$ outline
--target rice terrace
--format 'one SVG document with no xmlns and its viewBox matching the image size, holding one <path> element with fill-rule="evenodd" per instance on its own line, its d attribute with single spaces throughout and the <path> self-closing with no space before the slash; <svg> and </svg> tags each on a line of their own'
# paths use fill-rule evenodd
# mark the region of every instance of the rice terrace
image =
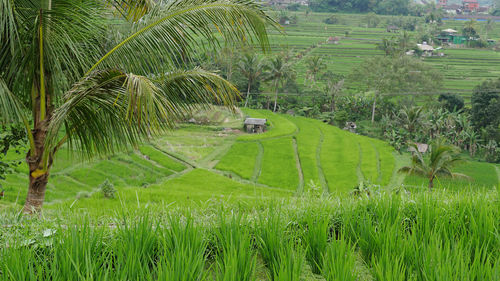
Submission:
<svg viewBox="0 0 500 281">
<path fill-rule="evenodd" d="M 449 280 L 500 281 L 500 1 L 452 0 L 426 1 L 402 0 L 126 0 L 17 0 L 0 2 L 0 280 L 335 281 L 444 281 Z"/>
</svg>

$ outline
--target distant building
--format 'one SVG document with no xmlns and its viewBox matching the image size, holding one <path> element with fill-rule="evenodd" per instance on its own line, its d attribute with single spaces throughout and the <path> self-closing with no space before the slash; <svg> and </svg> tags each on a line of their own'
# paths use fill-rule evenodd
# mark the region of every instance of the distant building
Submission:
<svg viewBox="0 0 500 281">
<path fill-rule="evenodd" d="M 447 6 L 447 2 L 449 1 L 445 0 L 439 0 L 437 6 L 440 7 L 445 7 Z"/>
<path fill-rule="evenodd" d="M 440 36 L 436 38 L 444 44 L 452 45 L 450 44 L 457 45 L 461 45 L 466 43 L 470 40 L 465 36 L 460 35 L 459 36 L 458 31 L 451 29 L 444 29 L 446 30 L 442 30 Z"/>
<path fill-rule="evenodd" d="M 427 44 L 427 42 L 423 42 L 422 44 L 417 44 L 418 49 L 422 52 L 424 56 L 432 56 L 434 52 L 434 47 L 430 45 Z"/>
<path fill-rule="evenodd" d="M 261 133 L 265 132 L 266 128 L 267 119 L 253 118 L 246 118 L 244 125 L 245 130 L 249 133 Z"/>
<path fill-rule="evenodd" d="M 400 28 L 398 26 L 392 25 L 388 25 L 386 31 L 389 32 L 399 32 Z"/>
<path fill-rule="evenodd" d="M 479 3 L 478 0 L 463 0 L 463 8 L 465 12 L 475 12 L 477 11 L 479 7 Z"/>
</svg>

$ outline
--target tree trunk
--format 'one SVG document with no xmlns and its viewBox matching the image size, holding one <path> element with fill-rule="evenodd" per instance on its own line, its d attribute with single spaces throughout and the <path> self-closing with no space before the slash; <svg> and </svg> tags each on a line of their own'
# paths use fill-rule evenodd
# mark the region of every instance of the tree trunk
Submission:
<svg viewBox="0 0 500 281">
<path fill-rule="evenodd" d="M 35 150 L 33 156 L 31 156 L 31 151 L 27 153 L 26 159 L 29 169 L 29 187 L 24 207 L 23 212 L 27 214 L 31 214 L 40 212 L 44 201 L 46 188 L 48 181 L 50 168 L 52 164 L 52 159 L 50 159 L 46 170 L 44 170 L 43 159 L 44 147 L 47 134 L 47 128 L 46 124 L 48 119 L 40 122 L 40 128 L 33 130 L 33 135 L 35 143 Z"/>
<path fill-rule="evenodd" d="M 248 82 L 248 84 L 247 93 L 245 102 L 244 106 L 246 109 L 248 102 L 248 101 L 250 97 L 251 81 L 250 79 Z"/>
<path fill-rule="evenodd" d="M 276 112 L 277 104 L 278 92 L 279 86 L 278 88 L 279 83 L 279 80 L 277 80 L 275 87 L 275 95 L 274 104 L 274 108 L 273 112 Z"/>
<path fill-rule="evenodd" d="M 276 89 L 274 103 L 274 108 L 273 112 L 276 112 L 277 104 L 278 93 L 278 89 Z"/>
<path fill-rule="evenodd" d="M 377 94 L 375 94 L 374 97 L 374 99 L 372 107 L 372 112 L 371 123 L 374 123 L 375 116 L 376 106 Z"/>
<path fill-rule="evenodd" d="M 429 179 L 429 186 L 428 184 L 429 188 L 429 191 L 433 191 L 432 190 L 434 186 L 434 182 L 433 184 L 434 177 L 433 177 Z"/>
</svg>

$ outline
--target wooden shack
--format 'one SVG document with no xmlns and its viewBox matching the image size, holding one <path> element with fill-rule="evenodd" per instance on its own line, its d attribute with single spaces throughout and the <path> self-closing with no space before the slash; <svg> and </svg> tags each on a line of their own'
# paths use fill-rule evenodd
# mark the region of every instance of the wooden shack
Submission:
<svg viewBox="0 0 500 281">
<path fill-rule="evenodd" d="M 261 133 L 265 132 L 266 128 L 267 119 L 253 118 L 246 118 L 245 122 L 244 123 L 244 127 L 248 134 L 249 133 Z"/>
</svg>

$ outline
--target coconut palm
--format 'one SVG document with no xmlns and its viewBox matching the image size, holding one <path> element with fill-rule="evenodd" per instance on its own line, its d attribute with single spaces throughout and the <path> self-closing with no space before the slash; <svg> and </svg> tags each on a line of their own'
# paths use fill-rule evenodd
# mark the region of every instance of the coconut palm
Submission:
<svg viewBox="0 0 500 281">
<path fill-rule="evenodd" d="M 413 143 L 411 146 L 413 149 L 413 153 L 411 166 L 402 167 L 398 172 L 404 173 L 426 177 L 429 181 L 428 185 L 430 191 L 434 185 L 434 181 L 438 176 L 457 177 L 466 177 L 465 175 L 452 172 L 452 168 L 458 163 L 462 161 L 462 159 L 458 153 L 456 147 L 444 144 L 442 141 L 437 141 L 430 146 L 430 155 L 427 157 L 420 152 L 417 145 Z"/>
<path fill-rule="evenodd" d="M 317 75 L 319 74 L 327 68 L 326 64 L 320 56 L 312 56 L 306 60 L 307 67 L 306 74 L 306 80 L 310 80 L 311 82 L 311 89 L 315 84 Z"/>
<path fill-rule="evenodd" d="M 268 49 L 266 24 L 277 25 L 251 0 L 173 0 L 169 1 L 137 0 L 88 0 L 84 1 L 64 0 L 17 0 L 0 2 L 0 114 L 0 122 L 23 123 L 29 139 L 29 151 L 26 158 L 29 168 L 29 187 L 23 211 L 30 213 L 41 209 L 54 156 L 65 143 L 74 151 L 78 151 L 89 157 L 108 154 L 136 145 L 147 136 L 154 136 L 172 127 L 176 120 L 195 108 L 215 103 L 232 106 L 237 95 L 235 87 L 214 73 L 192 66 L 194 51 L 208 45 L 216 48 L 222 39 L 226 44 L 247 41 Z"/>
<path fill-rule="evenodd" d="M 251 88 L 256 81 L 264 74 L 264 70 L 266 65 L 265 60 L 254 53 L 246 53 L 239 62 L 237 66 L 241 73 L 247 78 L 248 82 L 246 97 L 245 103 L 244 107 L 247 107 L 248 101 L 249 101 Z"/>
<path fill-rule="evenodd" d="M 285 62 L 281 56 L 275 56 L 270 62 L 267 67 L 267 80 L 272 81 L 273 87 L 275 91 L 274 103 L 274 107 L 273 112 L 276 112 L 277 106 L 278 91 L 280 87 L 284 85 L 289 79 L 293 79 L 295 76 L 295 72 L 292 68 L 292 64 Z"/>
</svg>

